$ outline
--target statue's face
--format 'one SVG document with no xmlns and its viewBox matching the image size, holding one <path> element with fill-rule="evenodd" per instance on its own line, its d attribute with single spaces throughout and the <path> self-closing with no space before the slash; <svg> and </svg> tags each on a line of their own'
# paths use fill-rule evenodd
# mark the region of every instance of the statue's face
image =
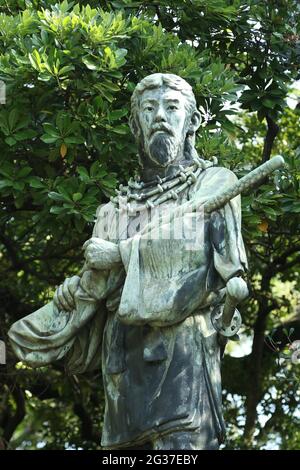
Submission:
<svg viewBox="0 0 300 470">
<path fill-rule="evenodd" d="M 144 151 L 155 166 L 165 167 L 172 163 L 183 149 L 186 133 L 186 129 L 187 125 L 186 120 L 185 98 L 181 92 L 167 87 L 160 87 L 160 88 L 145 90 L 140 99 L 140 103 L 139 120 L 143 136 Z"/>
</svg>

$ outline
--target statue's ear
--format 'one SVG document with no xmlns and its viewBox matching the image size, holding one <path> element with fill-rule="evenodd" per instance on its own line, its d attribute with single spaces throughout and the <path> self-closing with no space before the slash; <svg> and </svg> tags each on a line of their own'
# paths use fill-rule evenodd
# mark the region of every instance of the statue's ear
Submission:
<svg viewBox="0 0 300 470">
<path fill-rule="evenodd" d="M 200 125 L 202 120 L 201 121 L 201 116 L 199 111 L 194 111 L 192 114 L 188 131 L 189 134 L 193 134 L 196 132 Z"/>
</svg>

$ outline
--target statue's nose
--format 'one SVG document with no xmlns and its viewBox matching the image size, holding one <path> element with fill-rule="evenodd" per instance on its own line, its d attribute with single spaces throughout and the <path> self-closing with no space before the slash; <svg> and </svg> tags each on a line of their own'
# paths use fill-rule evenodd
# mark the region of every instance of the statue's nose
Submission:
<svg viewBox="0 0 300 470">
<path fill-rule="evenodd" d="M 166 118 L 164 110 L 162 106 L 159 106 L 156 113 L 154 121 L 157 122 L 166 122 Z"/>
</svg>

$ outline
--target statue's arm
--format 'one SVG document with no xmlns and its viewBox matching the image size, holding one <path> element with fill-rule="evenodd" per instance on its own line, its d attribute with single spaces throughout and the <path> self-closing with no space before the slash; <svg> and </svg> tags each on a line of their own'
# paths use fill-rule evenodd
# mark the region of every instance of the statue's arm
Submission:
<svg viewBox="0 0 300 470">
<path fill-rule="evenodd" d="M 80 276 L 73 276 L 70 278 L 66 278 L 62 285 L 58 287 L 54 295 L 53 301 L 58 310 L 63 310 L 72 311 L 75 307 L 74 297 L 80 285 L 80 280 L 84 273 L 90 272 L 90 274 L 94 274 L 98 271 L 98 275 L 102 275 L 107 277 L 110 271 L 121 268 L 122 263 L 118 245 L 97 237 L 93 237 L 86 241 L 83 246 L 84 252 L 85 262 Z M 85 288 L 89 288 L 88 284 L 85 282 Z M 93 276 L 89 276 L 90 279 Z"/>
<path fill-rule="evenodd" d="M 83 247 L 85 260 L 84 265 L 79 276 L 74 276 L 65 280 L 57 289 L 54 296 L 54 303 L 59 310 L 64 310 L 71 311 L 74 307 L 74 296 L 80 284 L 80 278 L 86 273 L 90 271 L 90 275 L 84 277 L 91 279 L 97 271 L 99 276 L 103 277 L 107 277 L 110 271 L 120 271 L 122 268 L 122 262 L 118 245 L 108 240 L 108 228 L 110 223 L 114 222 L 114 216 L 115 212 L 114 207 L 110 202 L 109 204 L 99 206 L 97 210 L 97 216 L 93 231 L 92 237 L 84 243 Z M 81 288 L 88 289 L 88 282 L 82 282 Z M 92 289 L 95 290 L 95 285 Z"/>
<path fill-rule="evenodd" d="M 86 265 L 80 276 L 73 276 L 65 280 L 55 293 L 53 301 L 49 303 L 37 311 L 19 320 L 13 324 L 8 333 L 13 349 L 20 360 L 33 367 L 37 367 L 49 364 L 54 361 L 66 358 L 68 370 L 81 372 L 95 366 L 94 358 L 97 358 L 97 365 L 101 357 L 101 349 L 102 331 L 105 323 L 106 313 L 105 305 L 102 301 L 122 283 L 121 269 L 117 266 L 111 269 L 92 270 Z M 103 226 L 103 220 L 98 219 L 99 223 Z"/>
<path fill-rule="evenodd" d="M 227 283 L 232 277 L 240 277 L 247 269 L 247 258 L 242 236 L 241 215 L 241 196 L 238 195 L 227 203 L 221 208 L 211 213 L 210 220 L 210 237 L 212 248 L 214 265 L 221 278 Z M 222 185 L 224 192 L 226 188 L 232 188 L 237 184 L 238 180 L 235 174 L 230 170 L 223 168 L 221 174 L 223 181 L 219 181 L 219 186 Z"/>
<path fill-rule="evenodd" d="M 219 332 L 228 336 L 236 332 L 234 326 L 237 322 L 239 314 L 236 310 L 237 305 L 248 296 L 248 290 L 247 285 L 244 279 L 244 275 L 247 269 L 247 260 L 241 230 L 241 212 L 240 195 L 227 204 L 221 209 L 214 212 L 211 216 L 211 235 L 214 263 L 215 268 L 224 282 L 226 295 L 222 315 L 215 324 Z"/>
<path fill-rule="evenodd" d="M 118 245 L 112 242 L 102 239 L 98 237 L 93 237 L 83 244 L 85 262 L 87 269 L 93 269 L 102 270 L 111 269 L 118 266 L 122 264 L 122 261 Z"/>
</svg>

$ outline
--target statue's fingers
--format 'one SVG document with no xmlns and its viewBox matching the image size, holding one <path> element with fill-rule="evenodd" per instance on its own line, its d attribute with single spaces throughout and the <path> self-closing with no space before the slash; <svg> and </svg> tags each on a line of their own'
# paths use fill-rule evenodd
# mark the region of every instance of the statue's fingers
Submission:
<svg viewBox="0 0 300 470">
<path fill-rule="evenodd" d="M 92 263 L 97 256 L 97 250 L 91 245 L 90 245 L 86 248 L 84 256 L 88 264 Z"/>
<path fill-rule="evenodd" d="M 96 248 L 92 245 L 90 245 L 87 250 L 86 253 L 87 256 L 90 260 L 96 258 L 99 253 Z"/>
<path fill-rule="evenodd" d="M 72 296 L 74 296 L 75 293 L 79 286 L 80 281 L 80 277 L 76 275 L 71 277 L 68 284 L 68 288 Z"/>
<path fill-rule="evenodd" d="M 75 306 L 74 300 L 70 290 L 69 289 L 69 279 L 66 279 L 62 286 L 62 293 L 66 302 L 71 310 L 73 310 Z"/>
<path fill-rule="evenodd" d="M 53 302 L 55 306 L 58 310 L 61 310 L 61 306 L 59 301 L 57 293 L 58 293 L 58 290 L 56 290 L 53 297 Z"/>
<path fill-rule="evenodd" d="M 89 254 L 90 251 L 88 247 L 85 249 L 84 256 L 85 260 L 87 261 Z"/>
<path fill-rule="evenodd" d="M 90 242 L 97 245 L 102 241 L 102 239 L 95 237 L 93 237 L 89 239 Z"/>
<path fill-rule="evenodd" d="M 59 291 L 60 287 L 58 287 L 55 292 L 53 299 L 53 302 L 58 311 L 65 310 L 65 309 L 60 300 L 60 296 Z"/>
<path fill-rule="evenodd" d="M 59 302 L 63 309 L 64 310 L 69 311 L 70 309 L 72 310 L 65 299 L 64 295 L 63 294 L 63 287 L 61 284 L 58 289 L 57 295 Z"/>
<path fill-rule="evenodd" d="M 88 245 L 87 250 L 93 253 L 95 253 L 99 252 L 100 249 L 101 251 L 101 247 L 92 241 L 90 241 L 92 242 Z"/>
<path fill-rule="evenodd" d="M 94 264 L 94 259 L 92 253 L 88 252 L 87 253 L 85 257 L 86 261 L 86 262 L 88 266 L 88 267 L 93 268 Z"/>
<path fill-rule="evenodd" d="M 85 250 L 91 242 L 92 239 L 87 240 L 84 244 L 83 243 L 82 249 Z"/>
</svg>

